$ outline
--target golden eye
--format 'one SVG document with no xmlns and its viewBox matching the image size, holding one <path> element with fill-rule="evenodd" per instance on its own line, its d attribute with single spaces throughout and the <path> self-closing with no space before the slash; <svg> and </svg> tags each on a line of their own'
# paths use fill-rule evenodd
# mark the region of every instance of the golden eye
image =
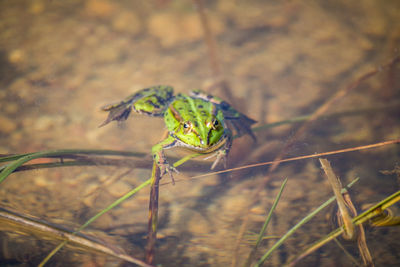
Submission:
<svg viewBox="0 0 400 267">
<path fill-rule="evenodd" d="M 189 127 L 188 123 L 184 123 L 183 126 L 183 128 L 188 129 Z"/>
</svg>

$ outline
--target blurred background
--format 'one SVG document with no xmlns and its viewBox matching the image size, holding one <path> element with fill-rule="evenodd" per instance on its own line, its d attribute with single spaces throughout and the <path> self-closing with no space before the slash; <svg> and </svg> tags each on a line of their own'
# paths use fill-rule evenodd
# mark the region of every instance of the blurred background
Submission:
<svg viewBox="0 0 400 267">
<path fill-rule="evenodd" d="M 371 0 L 353 1 L 332 0 L 291 1 L 229 0 L 203 1 L 209 25 L 217 43 L 217 58 L 222 72 L 216 74 L 211 65 L 203 28 L 194 2 L 189 0 L 117 0 L 72 0 L 68 1 L 42 0 L 0 0 L 0 154 L 22 153 L 65 148 L 126 150 L 147 153 L 149 162 L 151 147 L 161 139 L 165 127 L 162 119 L 134 115 L 121 125 L 114 123 L 98 128 L 108 115 L 100 110 L 103 105 L 120 100 L 142 88 L 162 84 L 174 86 L 176 92 L 186 93 L 195 88 L 204 89 L 231 103 L 236 108 L 262 125 L 310 114 L 344 88 L 357 81 L 359 77 L 385 64 L 400 52 L 400 2 Z M 332 193 L 317 160 L 312 159 L 282 165 L 267 177 L 268 166 L 181 182 L 160 187 L 160 230 L 155 262 L 167 266 L 214 266 L 243 265 L 254 240 L 253 234 L 258 232 L 284 178 L 290 178 L 268 231 L 270 235 L 280 236 L 309 212 L 327 199 Z M 129 190 L 149 178 L 150 168 L 135 168 L 125 175 L 127 168 L 97 166 L 47 169 L 14 174 L 0 186 L 0 206 L 74 229 Z M 400 68 L 398 64 L 385 69 L 363 82 L 327 110 L 326 116 L 314 123 L 286 152 L 285 157 L 298 156 L 369 144 L 399 138 Z M 398 172 L 389 172 L 398 168 L 400 156 L 398 145 L 390 145 L 377 149 L 332 156 L 329 160 L 344 184 L 357 177 L 361 179 L 352 195 L 360 210 L 366 205 L 381 200 L 399 188 Z M 100 218 L 86 232 L 122 248 L 132 255 L 142 258 L 147 228 L 148 188 Z M 229 159 L 229 167 L 273 160 L 282 150 L 286 142 L 301 124 L 295 123 L 256 132 L 256 145 L 248 136 L 235 140 Z M 1 239 L 0 264 L 6 266 L 36 266 L 58 242 L 11 231 L 0 232 Z M 333 208 L 319 215 L 274 254 L 267 265 L 278 266 L 288 261 L 308 245 L 335 228 L 329 218 Z M 399 228 L 372 228 L 367 231 L 367 242 L 377 266 L 397 266 L 400 262 Z M 64 249 L 52 259 L 51 266 L 118 266 L 124 264 L 112 258 L 80 251 L 70 247 Z M 298 266 L 354 266 L 338 246 L 332 243 L 300 262 Z M 210 171 L 207 166 L 202 172 L 182 171 L 176 178 L 183 179 Z M 249 219 L 243 241 L 236 240 L 244 218 Z M 213 85 L 222 77 L 229 86 L 229 93 Z M 355 244 L 345 242 L 349 251 L 357 258 L 358 254 Z M 273 244 L 273 240 L 263 242 L 261 252 Z M 171 150 L 167 155 L 181 157 L 181 151 Z M 191 161 L 184 164 L 190 166 L 205 165 Z M 254 193 L 260 185 L 264 186 L 258 194 Z"/>
</svg>

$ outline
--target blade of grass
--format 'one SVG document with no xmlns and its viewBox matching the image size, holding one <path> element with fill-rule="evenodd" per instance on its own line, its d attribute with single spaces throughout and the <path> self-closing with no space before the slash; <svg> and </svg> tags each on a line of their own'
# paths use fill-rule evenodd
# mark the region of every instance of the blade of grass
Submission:
<svg viewBox="0 0 400 267">
<path fill-rule="evenodd" d="M 20 157 L 16 160 L 9 164 L 4 168 L 0 174 L 0 183 L 4 181 L 14 170 L 25 163 L 34 159 L 40 158 L 53 157 L 62 157 L 63 155 L 80 154 L 87 154 L 108 155 L 131 156 L 143 156 L 143 153 L 127 152 L 123 151 L 103 150 L 73 150 L 67 149 L 65 150 L 53 150 L 45 151 L 41 152 L 29 153 Z"/>
<path fill-rule="evenodd" d="M 359 215 L 357 217 L 353 218 L 352 223 L 357 226 L 360 225 L 368 220 L 373 218 L 383 213 L 382 211 L 400 201 L 400 190 L 393 194 L 375 205 Z M 293 266 L 300 260 L 311 253 L 330 241 L 344 232 L 344 227 L 340 227 L 333 231 L 323 238 L 315 242 L 302 253 L 292 262 L 288 266 Z"/>
<path fill-rule="evenodd" d="M 263 239 L 266 229 L 272 217 L 273 212 L 274 212 L 277 205 L 279 201 L 284 188 L 286 184 L 288 179 L 286 178 L 283 182 L 279 191 L 269 212 L 267 216 L 263 226 L 258 236 L 258 238 L 254 247 L 248 256 L 248 257 L 244 266 L 250 266 L 251 261 L 254 257 L 259 245 Z"/>
<path fill-rule="evenodd" d="M 386 209 L 386 214 L 383 214 L 382 212 L 382 216 L 379 216 L 375 218 L 371 219 L 370 224 L 377 227 L 388 226 L 399 226 L 400 224 L 400 216 L 394 216 L 392 211 L 390 209 Z"/>
<path fill-rule="evenodd" d="M 383 200 L 370 208 L 365 212 L 362 213 L 352 220 L 358 222 L 362 223 L 382 213 L 382 210 L 384 210 L 391 206 L 400 201 L 400 190 L 393 194 Z"/>
<path fill-rule="evenodd" d="M 300 221 L 294 226 L 277 241 L 260 259 L 254 266 L 257 267 L 261 266 L 264 262 L 272 253 L 274 251 L 281 246 L 283 242 L 288 238 L 298 229 L 323 209 L 333 202 L 334 202 L 336 198 L 335 197 L 331 197 L 331 198 L 321 205 L 316 209 L 310 213 Z M 347 187 L 349 188 L 355 183 L 359 180 L 359 178 L 355 178 L 351 183 L 349 183 Z M 346 189 L 341 190 L 345 192 Z"/>
</svg>

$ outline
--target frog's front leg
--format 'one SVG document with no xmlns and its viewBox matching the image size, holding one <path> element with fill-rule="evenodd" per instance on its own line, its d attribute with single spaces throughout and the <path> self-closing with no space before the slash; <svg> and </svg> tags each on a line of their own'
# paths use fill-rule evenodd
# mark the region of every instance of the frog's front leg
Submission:
<svg viewBox="0 0 400 267">
<path fill-rule="evenodd" d="M 224 135 L 223 139 L 224 141 L 223 145 L 213 154 L 209 157 L 205 158 L 208 159 L 215 156 L 216 156 L 216 158 L 211 167 L 211 170 L 213 170 L 221 160 L 222 158 L 225 169 L 227 166 L 227 156 L 229 153 L 230 149 L 232 145 L 232 132 L 228 129 L 226 129 Z"/>
<path fill-rule="evenodd" d="M 178 173 L 177 169 L 170 165 L 167 161 L 164 153 L 164 149 L 168 149 L 173 147 L 176 146 L 177 142 L 176 138 L 171 137 L 173 136 L 168 135 L 166 138 L 152 147 L 152 153 L 153 159 L 156 163 L 160 170 L 161 176 L 161 177 L 166 173 L 168 173 L 171 179 L 173 184 L 175 184 L 174 178 L 173 177 L 172 172 L 174 172 Z"/>
</svg>

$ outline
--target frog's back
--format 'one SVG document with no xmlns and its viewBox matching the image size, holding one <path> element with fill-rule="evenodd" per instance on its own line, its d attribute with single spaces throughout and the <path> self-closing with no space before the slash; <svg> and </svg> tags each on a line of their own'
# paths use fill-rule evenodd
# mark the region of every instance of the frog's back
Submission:
<svg viewBox="0 0 400 267">
<path fill-rule="evenodd" d="M 127 98 L 132 102 L 133 108 L 137 113 L 141 114 L 145 114 L 151 116 L 162 116 L 167 108 L 169 104 L 173 99 L 173 88 L 169 86 L 154 86 L 156 87 L 147 88 L 140 91 Z"/>
<path fill-rule="evenodd" d="M 166 114 L 166 124 L 169 130 L 172 131 L 178 127 L 180 123 L 185 122 L 192 122 L 195 127 L 201 127 L 201 124 L 209 120 L 212 115 L 213 111 L 213 104 L 205 101 L 201 99 L 196 99 L 186 95 L 182 94 L 178 94 L 170 104 L 168 110 Z"/>
</svg>

